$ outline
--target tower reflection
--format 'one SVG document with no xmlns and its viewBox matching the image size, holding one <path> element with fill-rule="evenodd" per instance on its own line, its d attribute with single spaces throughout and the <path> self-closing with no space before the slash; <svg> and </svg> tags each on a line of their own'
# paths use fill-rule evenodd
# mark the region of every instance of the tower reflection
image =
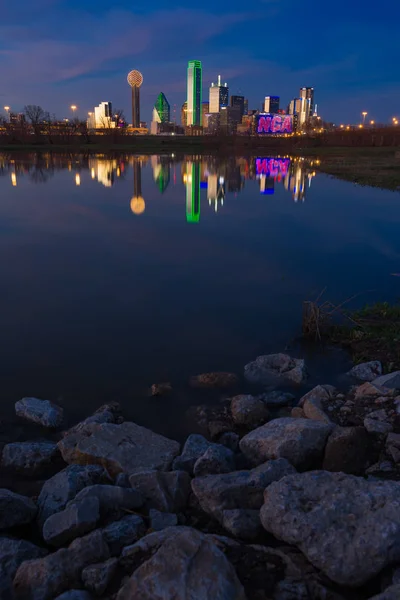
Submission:
<svg viewBox="0 0 400 600">
<path fill-rule="evenodd" d="M 131 199 L 130 204 L 131 211 L 136 215 L 142 214 L 145 210 L 145 201 L 142 195 L 142 181 L 141 172 L 142 166 L 140 157 L 132 157 L 131 162 L 133 173 L 134 193 Z"/>
</svg>

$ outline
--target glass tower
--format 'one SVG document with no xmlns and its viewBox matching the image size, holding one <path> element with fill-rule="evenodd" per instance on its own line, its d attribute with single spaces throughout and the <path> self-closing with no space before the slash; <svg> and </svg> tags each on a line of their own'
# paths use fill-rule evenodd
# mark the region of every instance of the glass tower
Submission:
<svg viewBox="0 0 400 600">
<path fill-rule="evenodd" d="M 187 126 L 193 125 L 202 126 L 202 66 L 201 61 L 196 60 L 188 61 L 187 82 Z"/>
<path fill-rule="evenodd" d="M 213 83 L 209 89 L 209 109 L 211 113 L 215 113 L 220 112 L 220 109 L 228 106 L 229 90 L 227 83 L 223 84 L 221 82 L 221 77 L 219 74 L 217 84 Z"/>
<path fill-rule="evenodd" d="M 167 100 L 165 95 L 161 92 L 158 96 L 155 104 L 154 109 L 156 111 L 158 118 L 154 120 L 160 123 L 170 123 L 170 105 Z"/>
</svg>

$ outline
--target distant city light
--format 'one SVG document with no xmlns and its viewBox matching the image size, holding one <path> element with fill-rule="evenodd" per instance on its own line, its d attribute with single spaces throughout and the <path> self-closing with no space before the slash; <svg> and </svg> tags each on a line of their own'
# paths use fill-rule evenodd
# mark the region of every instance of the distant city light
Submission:
<svg viewBox="0 0 400 600">
<path fill-rule="evenodd" d="M 75 176 L 75 182 L 76 186 L 80 186 L 81 182 L 80 174 L 78 172 Z"/>
<path fill-rule="evenodd" d="M 11 178 L 12 186 L 15 187 L 17 186 L 17 180 L 16 173 L 14 172 L 11 173 Z"/>
</svg>

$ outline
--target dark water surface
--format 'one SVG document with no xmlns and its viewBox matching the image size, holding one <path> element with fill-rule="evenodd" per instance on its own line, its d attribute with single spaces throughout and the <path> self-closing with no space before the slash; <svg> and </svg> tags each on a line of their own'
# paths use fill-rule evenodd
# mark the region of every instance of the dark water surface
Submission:
<svg viewBox="0 0 400 600">
<path fill-rule="evenodd" d="M 35 156 L 0 156 L 0 296 L 1 342 L 0 346 L 1 416 L 11 416 L 15 400 L 28 394 L 51 399 L 64 405 L 70 422 L 87 415 L 105 401 L 120 400 L 128 417 L 173 435 L 178 431 L 186 407 L 202 399 L 184 386 L 190 375 L 209 370 L 242 371 L 244 364 L 261 353 L 280 351 L 300 332 L 302 302 L 327 287 L 326 298 L 336 303 L 362 291 L 358 304 L 376 300 L 395 300 L 400 294 L 400 280 L 390 274 L 400 271 L 400 194 L 359 187 L 313 173 L 313 165 L 304 160 L 260 161 L 236 158 L 220 161 L 213 157 L 179 161 L 175 157 Z M 344 368 L 331 353 L 314 355 L 311 349 L 295 348 L 296 354 L 306 354 L 314 380 L 327 379 Z M 150 384 L 170 379 L 178 391 L 172 398 L 152 399 L 145 394 Z"/>
</svg>

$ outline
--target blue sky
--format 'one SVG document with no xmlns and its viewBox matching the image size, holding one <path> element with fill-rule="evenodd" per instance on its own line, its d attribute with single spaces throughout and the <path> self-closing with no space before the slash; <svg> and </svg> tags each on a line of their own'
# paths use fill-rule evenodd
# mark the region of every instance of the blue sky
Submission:
<svg viewBox="0 0 400 600">
<path fill-rule="evenodd" d="M 333 3 L 313 0 L 301 3 L 297 0 L 265 0 L 195 3 L 130 0 L 19 0 L 18 5 L 8 2 L 1 9 L 0 34 L 0 106 L 9 105 L 15 110 L 21 110 L 25 104 L 39 104 L 59 117 L 67 117 L 70 104 L 77 104 L 81 118 L 102 100 L 112 101 L 115 108 L 122 107 L 129 116 L 130 93 L 125 76 L 130 69 L 138 69 L 145 75 L 142 90 L 142 118 L 149 120 L 156 96 L 163 90 L 171 105 L 177 104 L 177 119 L 186 94 L 185 80 L 187 60 L 198 59 L 203 61 L 204 93 L 219 73 L 229 85 L 231 94 L 241 92 L 249 98 L 249 108 L 259 108 L 264 95 L 280 95 L 283 107 L 296 95 L 301 86 L 313 85 L 320 115 L 337 123 L 357 122 L 363 109 L 376 121 L 389 122 L 392 116 L 400 116 L 400 44 L 399 39 L 400 3 L 396 0 L 382 0 L 378 3 L 367 0 L 337 0 Z"/>
</svg>

